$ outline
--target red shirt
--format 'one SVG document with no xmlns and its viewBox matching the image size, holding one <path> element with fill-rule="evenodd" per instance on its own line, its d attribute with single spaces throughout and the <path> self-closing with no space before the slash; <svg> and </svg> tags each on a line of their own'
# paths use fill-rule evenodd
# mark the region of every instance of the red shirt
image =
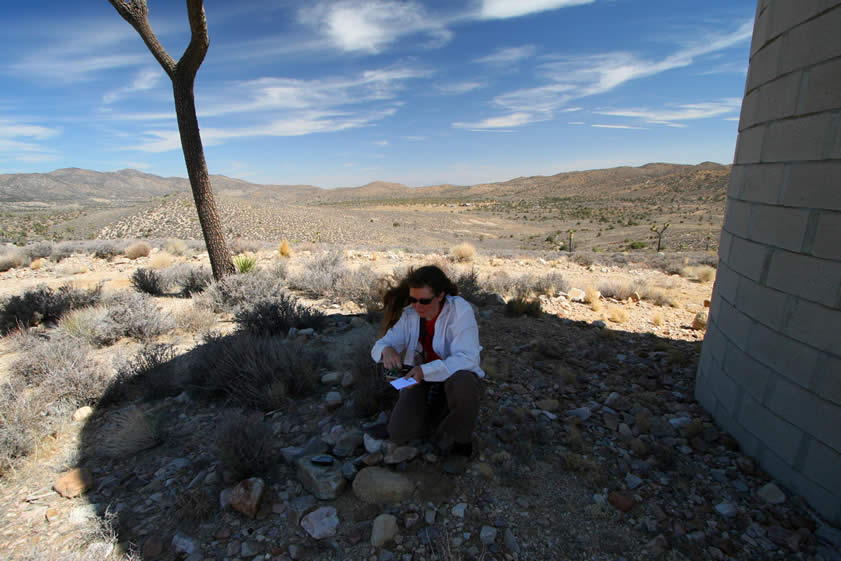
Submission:
<svg viewBox="0 0 841 561">
<path fill-rule="evenodd" d="M 425 320 L 425 329 L 421 330 L 420 337 L 420 341 L 424 351 L 425 363 L 431 362 L 435 360 L 440 360 L 440 357 L 434 352 L 432 344 L 435 330 L 435 324 L 437 319 L 440 314 L 440 308 L 438 314 L 432 320 Z"/>
</svg>

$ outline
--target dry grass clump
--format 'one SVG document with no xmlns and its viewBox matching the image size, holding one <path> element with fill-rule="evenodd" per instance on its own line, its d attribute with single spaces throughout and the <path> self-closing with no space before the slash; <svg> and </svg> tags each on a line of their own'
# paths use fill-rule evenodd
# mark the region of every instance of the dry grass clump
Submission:
<svg viewBox="0 0 841 561">
<path fill-rule="evenodd" d="M 629 320 L 630 315 L 627 309 L 622 306 L 614 305 L 609 305 L 607 312 L 607 316 L 609 320 L 615 323 L 623 323 Z"/>
<path fill-rule="evenodd" d="M 148 267 L 151 269 L 164 269 L 171 266 L 175 259 L 173 255 L 165 251 L 160 251 L 151 256 L 148 262 Z"/>
<path fill-rule="evenodd" d="M 151 246 L 145 242 L 141 241 L 130 245 L 125 249 L 124 254 L 129 259 L 135 260 L 141 257 L 148 257 L 151 252 Z"/>
<path fill-rule="evenodd" d="M 188 249 L 187 244 L 183 241 L 179 239 L 171 239 L 166 242 L 164 249 L 167 253 L 176 256 L 183 256 L 187 253 Z"/>
<path fill-rule="evenodd" d="M 511 317 L 519 317 L 525 315 L 531 317 L 541 317 L 542 315 L 541 305 L 539 300 L 526 298 L 521 296 L 517 296 L 508 300 L 504 308 L 505 315 Z"/>
<path fill-rule="evenodd" d="M 159 425 L 150 419 L 141 408 L 133 405 L 112 413 L 108 420 L 108 424 L 102 434 L 102 438 L 97 440 L 99 444 L 98 451 L 104 456 L 114 458 L 124 458 L 158 445 L 162 442 L 162 431 Z"/>
<path fill-rule="evenodd" d="M 658 312 L 654 312 L 651 316 L 651 322 L 656 326 L 661 326 L 664 324 L 665 320 L 663 315 L 662 312 L 656 311 Z"/>
<path fill-rule="evenodd" d="M 189 386 L 209 396 L 229 399 L 242 408 L 269 411 L 282 407 L 290 398 L 308 397 L 316 391 L 320 382 L 319 375 L 324 362 L 324 355 L 275 337 L 264 337 L 247 334 L 237 334 L 226 336 L 208 336 L 204 343 L 194 351 L 195 358 L 190 366 Z"/>
<path fill-rule="evenodd" d="M 278 250 L 280 257 L 291 258 L 291 248 L 288 240 L 284 238 L 281 242 Z"/>
<path fill-rule="evenodd" d="M 109 309 L 102 305 L 74 310 L 62 317 L 58 325 L 59 330 L 76 339 L 80 339 L 93 346 L 98 347 L 110 345 L 119 338 L 119 329 L 110 317 Z"/>
<path fill-rule="evenodd" d="M 30 268 L 33 270 L 40 270 L 42 266 L 42 259 L 39 258 L 34 260 L 30 263 Z"/>
<path fill-rule="evenodd" d="M 697 282 L 710 282 L 715 279 L 716 273 L 716 269 L 708 265 L 699 265 L 697 266 L 688 266 L 681 268 L 680 273 L 681 276 Z"/>
<path fill-rule="evenodd" d="M 454 260 L 458 262 L 472 262 L 475 258 L 477 254 L 476 248 L 472 245 L 466 242 L 456 245 L 449 249 L 449 254 L 452 258 Z"/>
</svg>

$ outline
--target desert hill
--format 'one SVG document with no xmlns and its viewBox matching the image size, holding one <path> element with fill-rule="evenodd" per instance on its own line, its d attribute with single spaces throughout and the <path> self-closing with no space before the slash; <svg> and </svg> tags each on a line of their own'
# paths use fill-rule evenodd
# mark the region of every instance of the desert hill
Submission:
<svg viewBox="0 0 841 561">
<path fill-rule="evenodd" d="M 214 192 L 226 197 L 279 202 L 330 202 L 360 200 L 417 199 L 475 199 L 526 200 L 553 197 L 578 197 L 597 198 L 628 197 L 639 198 L 663 194 L 691 193 L 692 197 L 719 195 L 726 184 L 730 167 L 706 162 L 695 166 L 657 163 L 636 167 L 626 167 L 561 173 L 550 176 L 519 177 L 502 182 L 464 186 L 448 184 L 411 188 L 399 183 L 376 181 L 360 187 L 325 189 L 309 185 L 264 185 L 219 175 L 211 175 Z M 130 169 L 113 172 L 102 172 L 72 168 L 67 168 L 41 174 L 0 174 L 0 202 L 34 202 L 89 205 L 148 201 L 165 195 L 190 192 L 188 180 L 184 178 L 158 176 Z"/>
</svg>

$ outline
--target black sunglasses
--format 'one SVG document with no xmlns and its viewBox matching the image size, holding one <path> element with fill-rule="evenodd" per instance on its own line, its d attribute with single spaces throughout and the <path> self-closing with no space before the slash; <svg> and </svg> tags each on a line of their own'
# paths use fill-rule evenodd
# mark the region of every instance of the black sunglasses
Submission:
<svg viewBox="0 0 841 561">
<path fill-rule="evenodd" d="M 413 304 L 418 303 L 422 305 L 427 305 L 431 303 L 435 298 L 436 297 L 426 298 L 422 298 L 418 299 L 410 296 L 408 299 L 410 304 Z"/>
</svg>

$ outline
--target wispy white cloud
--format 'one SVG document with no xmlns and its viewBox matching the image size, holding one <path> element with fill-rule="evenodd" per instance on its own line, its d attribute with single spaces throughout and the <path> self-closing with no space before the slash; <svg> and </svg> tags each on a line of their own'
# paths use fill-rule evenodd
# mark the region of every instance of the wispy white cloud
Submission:
<svg viewBox="0 0 841 561">
<path fill-rule="evenodd" d="M 340 112 L 314 111 L 299 112 L 280 119 L 249 127 L 224 128 L 202 127 L 201 134 L 203 143 L 207 146 L 217 145 L 227 140 L 243 138 L 301 136 L 309 134 L 333 132 L 369 126 L 377 121 L 393 115 L 396 109 L 389 108 L 378 111 L 354 114 L 344 114 Z M 123 150 L 136 150 L 155 153 L 181 149 L 180 138 L 177 130 L 149 130 L 142 133 L 143 140 L 138 144 L 120 147 Z"/>
<path fill-rule="evenodd" d="M 648 130 L 647 128 L 634 126 L 624 125 L 600 124 L 592 124 L 589 126 L 596 128 L 618 129 L 639 130 Z"/>
<path fill-rule="evenodd" d="M 645 109 L 602 109 L 593 111 L 597 114 L 638 119 L 657 124 L 670 124 L 674 121 L 680 121 L 702 119 L 720 116 L 738 110 L 741 105 L 741 99 L 735 98 L 728 98 L 720 101 L 690 104 L 680 104 L 670 108 L 657 110 Z"/>
<path fill-rule="evenodd" d="M 567 7 L 592 3 L 595 0 L 481 0 L 480 15 L 483 19 L 499 19 L 517 17 Z"/>
<path fill-rule="evenodd" d="M 520 126 L 536 121 L 535 116 L 529 113 L 513 113 L 500 117 L 491 118 L 476 122 L 458 122 L 452 123 L 453 127 L 472 130 L 497 129 L 503 129 Z"/>
<path fill-rule="evenodd" d="M 3 161 L 13 161 L 31 163 L 50 161 L 57 159 L 56 154 L 50 149 L 37 142 L 54 138 L 62 133 L 61 129 L 48 127 L 0 118 L 0 154 L 5 153 L 13 157 L 2 157 Z"/>
<path fill-rule="evenodd" d="M 337 48 L 345 52 L 358 51 L 372 53 L 378 53 L 402 36 L 421 34 L 426 35 L 432 46 L 439 46 L 450 40 L 452 34 L 443 23 L 428 14 L 422 4 L 413 1 L 399 2 L 392 0 L 341 0 L 339 1 L 322 1 L 299 11 L 299 20 L 315 28 Z"/>
<path fill-rule="evenodd" d="M 5 139 L 12 139 L 22 137 L 38 140 L 42 140 L 54 137 L 62 133 L 60 129 L 35 125 L 8 120 L 0 119 L 0 138 Z"/>
<path fill-rule="evenodd" d="M 426 139 L 426 137 L 424 136 L 404 136 L 400 138 L 402 138 L 405 140 L 415 142 L 422 141 Z"/>
<path fill-rule="evenodd" d="M 520 89 L 496 96 L 492 103 L 510 114 L 526 115 L 517 126 L 541 120 L 548 120 L 572 101 L 608 92 L 628 82 L 656 75 L 666 71 L 691 65 L 700 57 L 737 45 L 750 39 L 753 25 L 752 21 L 746 21 L 731 33 L 708 35 L 702 41 L 684 46 L 661 60 L 651 60 L 626 52 L 616 52 L 591 55 L 557 56 L 539 66 L 538 75 L 547 83 L 534 87 Z M 685 106 L 678 112 L 686 115 L 710 112 L 712 108 Z M 670 120 L 652 116 L 651 120 Z M 494 119 L 482 121 L 494 123 Z"/>
<path fill-rule="evenodd" d="M 129 85 L 112 90 L 103 95 L 103 103 L 110 104 L 140 92 L 151 90 L 158 85 L 164 72 L 160 69 L 148 68 L 140 71 L 135 78 Z"/>
<path fill-rule="evenodd" d="M 525 45 L 518 47 L 510 47 L 498 49 L 491 54 L 474 60 L 474 62 L 493 65 L 508 65 L 513 64 L 525 59 L 533 57 L 537 50 L 534 45 Z"/>
<path fill-rule="evenodd" d="M 373 141 L 372 144 L 382 147 L 386 147 L 389 146 L 389 141 L 385 140 L 381 140 L 377 141 Z"/>
<path fill-rule="evenodd" d="M 485 87 L 485 84 L 480 82 L 460 82 L 456 83 L 450 83 L 437 85 L 436 89 L 440 92 L 447 95 L 459 95 Z"/>
</svg>

